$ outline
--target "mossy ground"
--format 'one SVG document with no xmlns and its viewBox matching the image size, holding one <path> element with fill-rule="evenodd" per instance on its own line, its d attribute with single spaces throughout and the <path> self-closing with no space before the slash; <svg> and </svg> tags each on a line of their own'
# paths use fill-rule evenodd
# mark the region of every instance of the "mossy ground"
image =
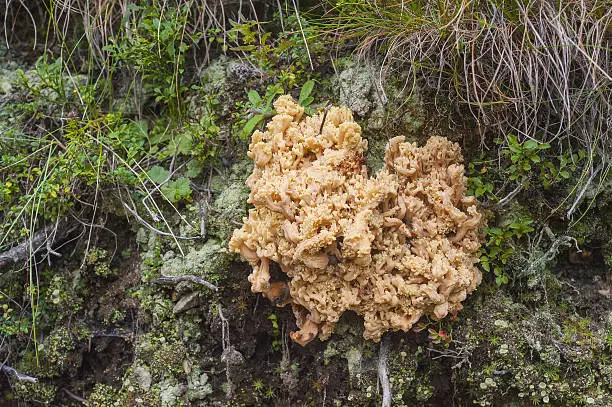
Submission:
<svg viewBox="0 0 612 407">
<path fill-rule="evenodd" d="M 34 347 L 32 319 L 18 317 L 30 300 L 26 291 L 29 271 L 17 268 L 0 275 L 1 336 L 0 357 L 21 373 L 39 378 L 36 384 L 0 374 L 0 404 L 68 406 L 100 406 L 377 406 L 382 398 L 377 380 L 378 344 L 362 340 L 362 321 L 351 312 L 343 316 L 330 340 L 301 347 L 288 340 L 288 332 L 296 328 L 290 308 L 276 308 L 250 291 L 248 266 L 227 250 L 227 240 L 248 212 L 248 188 L 243 184 L 252 168 L 245 139 L 234 130 L 245 125 L 246 106 L 248 89 L 257 89 L 263 96 L 273 84 L 269 78 L 251 77 L 243 59 L 231 55 L 217 57 L 198 75 L 198 87 L 186 90 L 187 116 L 199 122 L 198 131 L 214 133 L 214 156 L 196 156 L 196 167 L 186 159 L 181 178 L 188 179 L 189 192 L 174 183 L 173 198 L 162 202 L 160 216 L 181 240 L 152 229 L 124 211 L 120 195 L 110 194 L 94 217 L 98 226 L 86 237 L 74 232 L 56 252 L 61 255 L 39 264 L 37 335 Z M 492 271 L 485 272 L 483 284 L 464 303 L 465 309 L 452 319 L 421 322 L 417 332 L 391 333 L 389 368 L 394 406 L 518 406 L 541 405 L 568 406 L 612 406 L 612 320 L 610 282 L 612 224 L 609 193 L 600 194 L 584 217 L 571 225 L 556 208 L 573 184 L 561 182 L 546 190 L 535 180 L 505 208 L 495 208 L 495 201 L 485 202 L 489 226 L 512 232 L 517 216 L 530 217 L 538 227 L 524 236 L 511 232 L 502 244 L 513 250 L 502 266 L 509 283 L 497 285 Z M 343 103 L 353 107 L 369 144 L 368 166 L 374 171 L 381 166 L 386 140 L 399 134 L 420 143 L 431 135 L 442 135 L 460 143 L 467 161 L 480 160 L 483 153 L 478 125 L 452 102 L 420 85 L 408 92 L 402 76 L 378 84 L 378 61 L 362 61 L 343 54 L 335 66 L 320 62 L 316 89 L 321 105 Z M 34 76 L 31 58 L 4 50 L 0 75 L 0 105 L 4 107 L 20 102 L 17 67 Z M 271 58 L 269 71 L 289 69 L 279 80 L 286 84 L 311 76 L 305 63 L 296 67 Z M 478 167 L 469 176 L 499 186 L 505 166 Z M 217 285 L 219 292 L 187 280 L 170 285 L 156 283 L 156 277 L 194 275 Z M 0 115 L 0 131 L 23 132 L 8 110 Z M 142 95 L 123 113 L 137 115 L 138 106 L 152 104 L 150 95 Z M 56 114 L 54 100 L 41 105 L 42 114 Z M 141 194 L 133 207 L 145 213 Z M 571 236 L 570 244 L 555 245 L 562 236 Z M 214 98 L 214 120 L 205 102 Z M 300 88 L 293 83 L 285 88 L 297 96 Z M 176 146 L 175 156 L 193 158 Z M 160 161 L 167 163 L 173 156 L 162 155 Z"/>
</svg>

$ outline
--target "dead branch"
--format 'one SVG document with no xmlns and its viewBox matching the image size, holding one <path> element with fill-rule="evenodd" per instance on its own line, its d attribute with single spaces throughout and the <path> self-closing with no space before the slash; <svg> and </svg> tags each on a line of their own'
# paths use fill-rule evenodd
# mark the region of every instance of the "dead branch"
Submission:
<svg viewBox="0 0 612 407">
<path fill-rule="evenodd" d="M 499 201 L 496 205 L 496 207 L 500 208 L 508 204 L 514 197 L 520 193 L 524 186 L 524 183 L 521 183 L 513 190 L 506 196 Z"/>
<path fill-rule="evenodd" d="M 42 249 L 47 249 L 49 254 L 60 255 L 51 249 L 54 242 L 62 239 L 75 229 L 69 228 L 65 219 L 61 219 L 54 223 L 47 226 L 43 229 L 35 233 L 28 239 L 6 251 L 0 254 L 0 268 L 7 266 L 8 264 L 15 263 L 19 261 L 24 261 L 37 253 Z"/>
<path fill-rule="evenodd" d="M 33 383 L 37 383 L 38 379 L 18 372 L 13 368 L 5 364 L 1 364 L 0 370 L 9 376 L 11 376 L 15 377 L 19 380 L 21 381 L 25 381 Z"/>
</svg>

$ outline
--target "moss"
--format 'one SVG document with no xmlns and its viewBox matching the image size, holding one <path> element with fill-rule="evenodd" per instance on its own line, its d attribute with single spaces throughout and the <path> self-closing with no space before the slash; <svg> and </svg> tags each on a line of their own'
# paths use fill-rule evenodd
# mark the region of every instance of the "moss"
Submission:
<svg viewBox="0 0 612 407">
<path fill-rule="evenodd" d="M 136 351 L 138 358 L 134 365 L 147 368 L 150 372 L 154 381 L 158 381 L 165 376 L 172 376 L 179 375 L 184 373 L 183 362 L 186 356 L 184 346 L 180 343 L 176 341 L 176 334 L 173 332 L 158 332 L 150 332 L 141 336 L 136 346 Z"/>
<path fill-rule="evenodd" d="M 146 287 L 136 292 L 135 295 L 140 301 L 140 313 L 145 323 L 151 323 L 153 328 L 162 332 L 167 332 L 173 328 L 176 322 L 172 311 L 173 305 L 171 299 L 165 297 L 150 287 Z"/>
<path fill-rule="evenodd" d="M 56 274 L 52 278 L 46 290 L 45 298 L 51 309 L 56 312 L 59 319 L 69 315 L 72 315 L 79 310 L 81 298 L 73 293 L 70 286 L 71 284 L 66 277 L 60 274 Z"/>
<path fill-rule="evenodd" d="M 351 384 L 343 389 L 347 394 L 346 399 L 348 403 L 342 405 L 353 406 L 365 406 L 372 405 L 379 397 L 377 390 L 377 378 L 376 365 L 378 358 L 378 345 L 372 341 L 362 341 L 363 323 L 355 314 L 346 314 L 339 321 L 331 338 L 326 342 L 326 346 L 321 357 L 325 365 L 333 366 L 338 364 L 338 359 L 342 360 L 342 364 L 346 364 L 348 375 L 348 382 Z"/>
<path fill-rule="evenodd" d="M 602 218 L 593 213 L 589 213 L 584 216 L 571 228 L 570 232 L 576 239 L 579 246 L 588 245 L 592 244 L 594 242 L 605 242 L 612 238 L 612 215 L 609 222 L 602 222 Z"/>
<path fill-rule="evenodd" d="M 123 398 L 121 394 L 118 390 L 111 386 L 100 383 L 97 383 L 94 387 L 93 391 L 87 398 L 87 407 L 117 407 L 124 406 Z"/>
<path fill-rule="evenodd" d="M 159 406 L 159 390 L 151 387 L 152 379 L 150 375 L 150 371 L 147 367 L 140 364 L 139 357 L 134 362 L 132 366 L 127 369 L 123 377 L 120 396 L 124 403 L 123 405 L 135 405 L 155 407 Z"/>
<path fill-rule="evenodd" d="M 39 378 L 51 378 L 59 375 L 63 372 L 76 370 L 80 361 L 79 355 L 73 352 L 76 347 L 75 339 L 70 331 L 65 327 L 58 327 L 46 338 L 42 342 L 38 344 L 38 363 L 34 351 L 27 352 L 23 360 L 21 370 L 32 376 Z"/>
<path fill-rule="evenodd" d="M 156 347 L 154 354 L 150 361 L 152 374 L 156 377 L 162 377 L 166 375 L 171 375 L 176 376 L 184 373 L 183 362 L 186 356 L 185 354 L 184 347 L 179 343 L 163 343 Z"/>
<path fill-rule="evenodd" d="M 92 270 L 96 276 L 104 278 L 112 277 L 116 274 L 116 270 L 111 269 L 107 250 L 95 247 L 89 250 L 85 258 L 85 264 L 89 266 L 90 270 Z"/>
<path fill-rule="evenodd" d="M 419 370 L 418 365 L 429 362 L 427 356 L 424 352 L 423 348 L 419 346 L 415 351 L 401 338 L 399 348 L 395 351 L 390 353 L 389 358 L 388 367 L 393 400 L 393 405 L 401 406 L 421 404 L 431 399 L 435 390 L 432 384 L 430 374 L 433 370 Z"/>
<path fill-rule="evenodd" d="M 132 365 L 125 373 L 123 379 L 123 388 L 127 405 L 157 406 L 180 406 L 188 387 L 184 383 L 189 380 L 185 372 L 186 350 L 183 344 L 176 341 L 176 335 L 174 331 L 176 327 L 176 320 L 166 328 L 171 332 L 160 331 L 150 332 L 141 336 L 137 344 L 135 353 L 137 356 Z"/>
<path fill-rule="evenodd" d="M 611 359 L 610 350 L 605 347 L 606 330 L 602 325 L 605 321 L 594 321 L 571 314 L 567 316 L 552 313 L 547 305 L 531 310 L 498 292 L 493 296 L 488 298 L 465 314 L 465 318 L 454 331 L 453 338 L 458 341 L 456 345 L 471 353 L 475 349 L 479 348 L 478 357 L 470 356 L 471 368 L 457 371 L 455 387 L 468 389 L 471 403 L 482 406 L 497 405 L 502 402 L 508 404 L 524 402 L 573 406 L 584 405 L 588 396 L 601 406 L 609 402 L 610 383 L 606 381 L 606 371 L 601 369 L 601 362 L 608 364 Z M 500 398 L 500 389 L 504 389 L 503 398 Z"/>
<path fill-rule="evenodd" d="M 13 390 L 15 397 L 19 400 L 28 402 L 28 401 L 46 404 L 52 403 L 55 398 L 57 391 L 57 386 L 50 383 L 42 382 L 33 383 L 24 381 L 16 381 L 13 385 Z"/>
</svg>

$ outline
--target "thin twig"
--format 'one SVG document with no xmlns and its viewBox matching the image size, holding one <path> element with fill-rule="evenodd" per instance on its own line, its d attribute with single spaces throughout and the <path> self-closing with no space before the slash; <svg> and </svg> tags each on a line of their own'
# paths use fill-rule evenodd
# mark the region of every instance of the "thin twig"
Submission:
<svg viewBox="0 0 612 407">
<path fill-rule="evenodd" d="M 295 0 L 292 0 L 296 16 L 296 18 L 300 27 L 301 34 L 303 39 L 306 51 L 308 56 L 311 69 L 312 70 L 314 71 L 314 68 L 310 52 L 307 41 L 302 24 L 301 19 L 298 12 L 298 8 Z"/>
<path fill-rule="evenodd" d="M 224 356 L 227 351 L 231 351 L 231 346 L 229 334 L 229 321 L 225 318 L 223 313 L 221 304 L 219 302 L 218 307 L 218 312 L 222 327 L 222 347 L 223 351 L 221 360 L 223 360 Z M 226 370 L 226 378 L 227 382 L 226 395 L 226 399 L 231 399 L 233 396 L 233 386 L 230 373 L 230 367 L 229 358 L 225 357 Z"/>
<path fill-rule="evenodd" d="M 152 231 L 158 234 L 165 236 L 170 236 L 177 239 L 190 240 L 197 239 L 200 237 L 192 237 L 180 236 L 172 234 L 173 233 L 164 232 L 154 227 L 144 220 L 135 210 L 131 208 L 124 202 L 122 203 L 128 212 L 134 216 L 139 222 Z"/>
<path fill-rule="evenodd" d="M 506 205 L 523 189 L 525 183 L 521 183 L 513 190 L 506 196 L 499 201 L 495 206 L 499 208 L 500 208 Z"/>
<path fill-rule="evenodd" d="M 179 282 L 184 281 L 189 281 L 198 284 L 203 285 L 210 289 L 214 291 L 218 291 L 219 289 L 217 286 L 199 277 L 191 275 L 183 275 L 181 276 L 163 276 L 152 279 L 152 282 L 157 284 L 164 285 L 173 285 Z"/>
<path fill-rule="evenodd" d="M 593 171 L 591 175 L 576 198 L 570 209 L 568 210 L 567 215 L 567 219 L 571 219 L 571 217 L 588 188 L 588 187 L 596 176 L 602 169 L 603 165 L 599 167 L 594 171 Z"/>
<path fill-rule="evenodd" d="M 88 403 L 88 401 L 65 388 L 61 389 L 71 398 L 85 405 L 89 404 Z"/>
</svg>

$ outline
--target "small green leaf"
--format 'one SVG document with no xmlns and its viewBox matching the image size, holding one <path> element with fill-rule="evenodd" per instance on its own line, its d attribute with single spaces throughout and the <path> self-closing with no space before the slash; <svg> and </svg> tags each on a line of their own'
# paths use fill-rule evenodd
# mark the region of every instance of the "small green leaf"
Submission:
<svg viewBox="0 0 612 407">
<path fill-rule="evenodd" d="M 142 120 L 139 120 L 134 123 L 136 128 L 140 131 L 142 136 L 146 136 L 148 133 L 148 124 L 146 121 Z"/>
<path fill-rule="evenodd" d="M 525 149 L 532 150 L 538 148 L 538 143 L 534 140 L 526 140 L 523 146 Z"/>
<path fill-rule="evenodd" d="M 258 114 L 249 119 L 245 125 L 242 131 L 245 136 L 250 136 L 253 132 L 256 127 L 264 120 L 265 116 L 262 114 Z"/>
<path fill-rule="evenodd" d="M 158 166 L 155 166 L 150 169 L 147 172 L 148 177 L 154 182 L 158 184 L 159 184 L 167 180 L 169 173 L 169 171 L 162 167 Z"/>
<path fill-rule="evenodd" d="M 311 116 L 313 116 L 318 113 L 317 112 L 316 110 L 310 107 L 306 106 L 305 107 L 305 113 Z"/>
<path fill-rule="evenodd" d="M 191 153 L 192 145 L 192 136 L 189 134 L 183 134 L 173 139 L 168 143 L 167 152 L 169 155 L 173 155 L 177 153 L 180 154 L 187 155 Z"/>
<path fill-rule="evenodd" d="M 308 107 L 314 100 L 314 98 L 310 96 L 309 96 L 301 102 L 299 104 L 305 107 Z"/>
<path fill-rule="evenodd" d="M 309 97 L 313 89 L 315 82 L 314 80 L 310 80 L 306 82 L 305 82 L 301 89 L 298 103 L 303 106 L 306 106 L 311 103 L 305 103 L 305 102 Z"/>
<path fill-rule="evenodd" d="M 198 160 L 192 159 L 187 164 L 187 170 L 185 175 L 190 178 L 194 178 L 198 176 L 202 171 L 202 167 Z"/>
<path fill-rule="evenodd" d="M 189 199 L 191 195 L 190 183 L 188 179 L 184 177 L 178 179 L 170 182 L 160 188 L 163 195 L 168 201 L 175 203 L 180 201 L 184 199 Z"/>
<path fill-rule="evenodd" d="M 266 92 L 266 109 L 269 109 L 277 95 L 285 93 L 282 87 L 278 84 L 268 88 Z"/>
<path fill-rule="evenodd" d="M 186 178 L 182 177 L 174 181 L 174 186 L 178 195 L 183 198 L 189 196 L 191 193 L 190 185 L 190 181 Z"/>
<path fill-rule="evenodd" d="M 262 100 L 260 95 L 259 95 L 257 91 L 253 90 L 250 90 L 248 93 L 248 97 L 249 101 L 251 104 L 256 106 L 260 104 Z"/>
</svg>

